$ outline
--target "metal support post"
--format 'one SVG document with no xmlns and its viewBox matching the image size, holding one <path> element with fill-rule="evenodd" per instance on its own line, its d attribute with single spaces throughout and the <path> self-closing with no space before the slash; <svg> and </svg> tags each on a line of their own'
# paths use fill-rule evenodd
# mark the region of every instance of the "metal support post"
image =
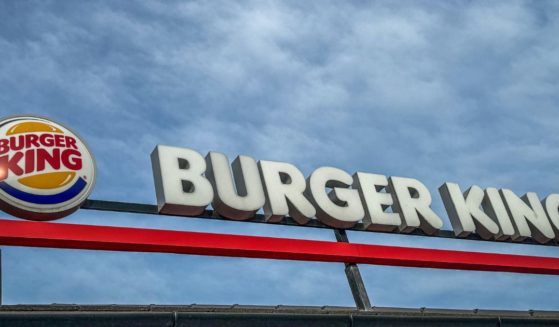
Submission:
<svg viewBox="0 0 559 327">
<path fill-rule="evenodd" d="M 367 311 L 371 309 L 371 304 L 363 281 L 357 264 L 353 263 L 345 263 L 345 271 L 349 284 L 354 300 L 358 309 Z M 344 242 L 349 243 L 346 230 L 334 229 L 335 234 L 337 242 Z"/>
</svg>

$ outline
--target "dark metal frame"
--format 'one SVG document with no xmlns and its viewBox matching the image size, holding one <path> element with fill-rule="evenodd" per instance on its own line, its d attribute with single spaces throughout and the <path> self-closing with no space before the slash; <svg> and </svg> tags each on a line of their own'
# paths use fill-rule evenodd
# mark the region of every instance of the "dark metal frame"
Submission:
<svg viewBox="0 0 559 327">
<path fill-rule="evenodd" d="M 358 267 L 356 263 L 349 263 L 345 263 L 345 271 L 352 294 L 356 305 L 359 310 L 363 310 L 368 311 L 372 309 L 371 303 L 369 298 L 362 278 Z M 347 236 L 347 233 L 343 230 L 336 229 L 335 231 L 336 241 L 341 242 L 349 243 L 349 240 Z"/>
<path fill-rule="evenodd" d="M 157 205 L 137 203 L 96 200 L 86 200 L 81 208 L 91 210 L 144 214 L 159 215 L 163 215 L 158 212 Z M 357 309 L 364 311 L 370 311 L 372 306 L 358 267 L 355 262 L 345 262 L 345 272 Z M 302 227 L 325 228 L 333 230 L 337 241 L 342 242 L 349 243 L 348 237 L 346 231 L 341 229 L 335 229 L 316 220 L 311 220 L 307 225 L 300 225 L 295 220 L 290 217 L 285 217 L 281 221 L 274 223 L 268 223 L 263 215 L 258 214 L 251 219 L 244 222 L 261 223 Z M 418 236 L 457 239 L 453 231 L 447 230 L 442 230 L 433 235 L 428 235 L 419 230 L 404 235 L 414 235 Z M 215 210 L 205 210 L 203 214 L 191 218 L 196 218 L 220 220 L 235 221 L 221 217 Z M 559 244 L 555 241 L 545 244 L 538 243 L 531 239 L 526 239 L 515 243 L 524 244 L 532 244 L 552 246 Z M 359 223 L 347 230 L 368 232 L 364 225 Z M 1 249 L 0 252 L 0 304 L 2 304 L 2 272 Z M 486 241 L 473 234 L 463 239 L 471 240 Z"/>
<path fill-rule="evenodd" d="M 175 215 L 161 214 L 158 212 L 157 205 L 137 203 L 99 200 L 86 200 L 81 208 L 91 210 L 121 212 L 159 215 L 173 216 Z M 310 220 L 306 225 L 301 225 L 290 217 L 286 217 L 277 223 L 267 222 L 265 216 L 257 213 L 253 218 L 241 222 L 261 223 L 265 223 L 269 225 L 277 224 L 290 226 L 320 228 L 333 229 L 331 226 L 326 225 L 316 219 Z M 460 239 L 491 242 L 496 242 L 505 243 L 501 241 L 489 240 L 485 240 L 475 234 L 471 234 L 463 238 L 459 238 L 450 230 L 440 230 L 433 235 L 428 235 L 418 229 L 409 233 L 401 233 L 401 235 L 409 235 L 453 239 Z M 191 218 L 212 219 L 217 220 L 236 221 L 221 217 L 218 213 L 213 210 L 205 210 L 204 213 L 198 216 L 188 217 Z M 548 246 L 559 246 L 559 243 L 555 240 L 542 244 L 530 238 L 527 238 L 521 241 L 515 241 L 514 244 L 526 244 Z M 373 232 L 365 228 L 363 224 L 359 223 L 353 227 L 346 229 L 352 231 L 369 232 Z M 376 233 L 381 233 L 394 234 L 394 232 L 374 231 Z"/>
<path fill-rule="evenodd" d="M 118 212 L 159 215 L 157 205 L 137 203 L 121 202 L 97 200 L 88 200 L 80 207 L 83 209 Z M 368 311 L 372 308 L 365 286 L 358 267 L 356 263 L 345 262 L 345 272 L 356 306 L 359 310 Z M 244 222 L 274 224 L 303 227 L 325 228 L 334 230 L 337 241 L 349 243 L 346 230 L 335 229 L 316 220 L 312 220 L 303 226 L 290 217 L 286 217 L 276 223 L 268 223 L 264 215 L 258 214 L 251 219 Z M 442 230 L 433 235 L 428 235 L 419 230 L 404 235 L 412 235 L 428 237 L 448 238 L 457 239 L 453 231 L 447 230 Z M 215 210 L 205 210 L 203 214 L 192 218 L 212 219 L 234 221 L 221 217 Z M 515 243 L 526 244 L 532 244 L 554 246 L 558 245 L 556 241 L 545 244 L 538 243 L 532 239 L 526 239 Z M 347 230 L 369 232 L 363 224 L 359 223 Z M 488 241 L 481 238 L 478 235 L 472 234 L 467 237 L 462 239 L 482 241 Z"/>
<path fill-rule="evenodd" d="M 156 205 L 96 200 L 88 200 L 80 208 L 85 209 L 107 211 L 160 215 Z M 367 311 L 372 307 L 362 278 L 357 264 L 353 263 L 345 263 L 345 272 L 357 309 Z M 332 228 L 317 221 L 312 221 L 305 225 L 301 225 L 297 223 L 290 217 L 286 217 L 277 224 L 296 226 L 301 226 L 332 229 Z M 225 219 L 212 210 L 206 210 L 203 215 L 195 216 L 195 218 L 216 219 Z M 343 242 L 350 243 L 345 230 L 334 229 L 337 242 Z M 266 223 L 264 215 L 257 215 L 248 222 Z"/>
</svg>

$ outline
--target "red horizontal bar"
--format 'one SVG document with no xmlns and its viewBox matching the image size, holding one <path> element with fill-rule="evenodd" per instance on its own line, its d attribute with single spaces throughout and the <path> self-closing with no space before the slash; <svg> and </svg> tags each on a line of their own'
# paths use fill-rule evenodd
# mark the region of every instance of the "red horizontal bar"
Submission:
<svg viewBox="0 0 559 327">
<path fill-rule="evenodd" d="M 279 238 L 179 231 L 53 223 L 5 220 L 0 219 L 0 245 L 121 251 L 153 252 L 204 255 L 312 261 L 358 263 L 397 266 L 511 272 L 559 275 L 559 258 L 446 250 L 427 249 L 391 246 Z"/>
</svg>

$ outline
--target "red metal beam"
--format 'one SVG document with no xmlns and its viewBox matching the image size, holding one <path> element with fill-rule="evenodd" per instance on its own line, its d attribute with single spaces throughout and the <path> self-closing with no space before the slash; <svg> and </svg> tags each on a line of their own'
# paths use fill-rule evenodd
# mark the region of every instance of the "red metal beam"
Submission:
<svg viewBox="0 0 559 327">
<path fill-rule="evenodd" d="M 559 258 L 446 250 L 425 249 L 404 247 L 293 239 L 194 232 L 84 225 L 6 220 L 0 219 L 0 245 L 121 251 L 152 252 L 221 256 L 333 262 L 344 262 L 399 266 L 510 272 L 559 275 Z"/>
</svg>

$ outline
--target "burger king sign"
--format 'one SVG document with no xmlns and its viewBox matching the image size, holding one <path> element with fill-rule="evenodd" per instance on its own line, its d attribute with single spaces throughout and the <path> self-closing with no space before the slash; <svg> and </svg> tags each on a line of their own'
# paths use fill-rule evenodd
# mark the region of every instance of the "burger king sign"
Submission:
<svg viewBox="0 0 559 327">
<path fill-rule="evenodd" d="M 46 119 L 32 116 L 16 116 L 0 120 L 0 208 L 6 212 L 21 218 L 33 220 L 50 220 L 63 217 L 75 211 L 87 198 L 91 192 L 95 181 L 95 164 L 93 156 L 86 145 L 77 134 L 62 125 Z"/>
</svg>

